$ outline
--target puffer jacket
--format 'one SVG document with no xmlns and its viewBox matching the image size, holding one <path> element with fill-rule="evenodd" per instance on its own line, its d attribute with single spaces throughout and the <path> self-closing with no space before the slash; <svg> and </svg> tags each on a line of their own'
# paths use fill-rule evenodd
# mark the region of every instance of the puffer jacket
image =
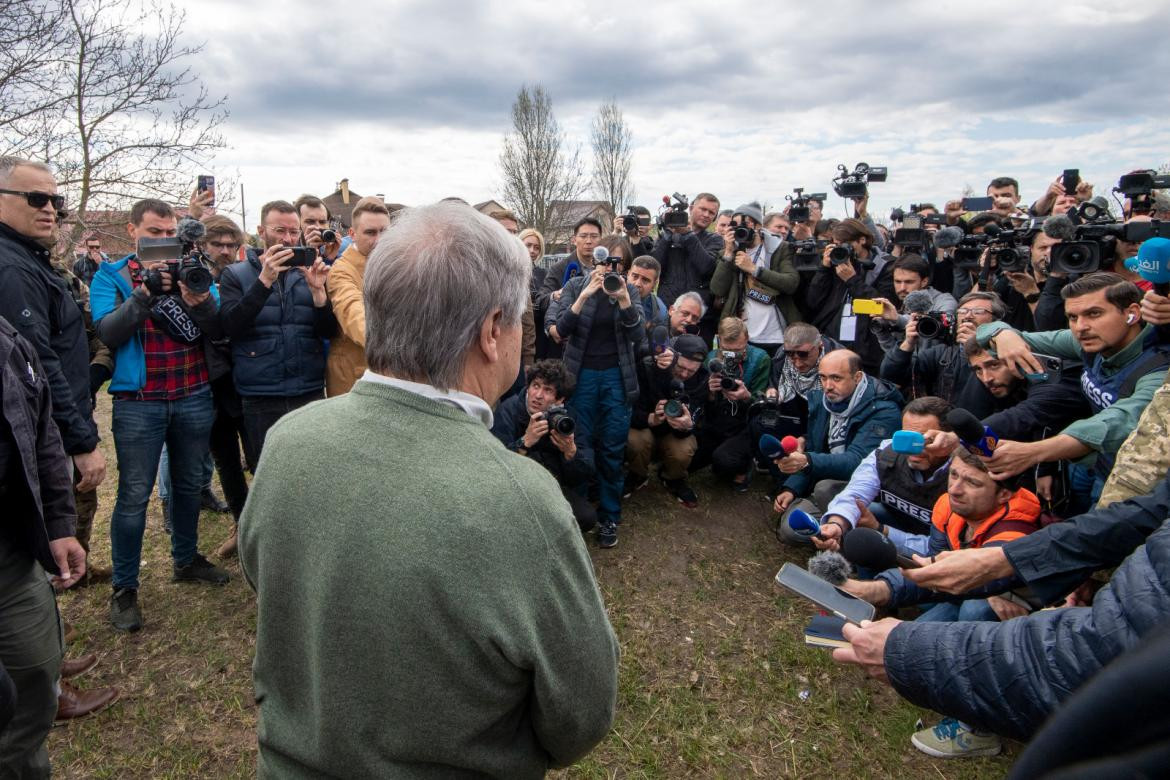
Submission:
<svg viewBox="0 0 1170 780">
<path fill-rule="evenodd" d="M 1092 606 L 1048 610 L 1003 622 L 902 622 L 889 634 L 884 651 L 885 670 L 893 687 L 909 701 L 1014 739 L 1027 740 L 1058 707 L 1108 663 L 1139 644 L 1141 639 L 1170 621 L 1170 519 L 1165 520 L 1118 568 L 1109 584 L 1098 592 Z M 1108 511 L 1140 511 L 1128 502 L 1111 506 Z M 1040 533 L 1024 539 L 1039 539 Z"/>
<path fill-rule="evenodd" d="M 554 324 L 563 339 L 564 353 L 563 360 L 565 368 L 575 384 L 580 372 L 586 346 L 597 305 L 610 305 L 608 298 L 601 290 L 594 294 L 583 304 L 580 315 L 574 314 L 571 308 L 589 279 L 589 276 L 578 276 L 570 279 L 565 285 L 560 299 L 551 301 L 546 320 L 546 329 Z M 618 345 L 618 360 L 626 396 L 626 403 L 631 405 L 638 399 L 637 357 L 642 351 L 646 336 L 642 318 L 642 307 L 635 303 L 626 309 L 616 311 L 614 319 L 614 335 Z M 638 293 L 632 285 L 626 284 L 631 301 L 639 301 Z"/>
<path fill-rule="evenodd" d="M 322 307 L 315 307 L 307 280 L 299 270 L 291 269 L 282 273 L 270 289 L 259 280 L 261 266 L 257 255 L 249 250 L 248 259 L 226 267 L 220 275 L 221 304 L 220 316 L 224 329 L 232 339 L 233 375 L 240 396 L 292 397 L 320 391 L 325 381 L 325 349 L 323 340 L 335 337 L 337 321 L 328 302 Z"/>
<path fill-rule="evenodd" d="M 812 390 L 808 396 L 809 417 L 805 451 L 809 459 L 809 466 L 802 471 L 788 476 L 780 488 L 799 497 L 808 495 L 817 481 L 826 479 L 849 480 L 862 459 L 901 427 L 901 408 L 903 400 L 898 388 L 870 375 L 865 394 L 848 421 L 845 451 L 838 453 L 828 453 L 830 415 L 823 405 L 824 392 L 820 389 Z"/>
</svg>

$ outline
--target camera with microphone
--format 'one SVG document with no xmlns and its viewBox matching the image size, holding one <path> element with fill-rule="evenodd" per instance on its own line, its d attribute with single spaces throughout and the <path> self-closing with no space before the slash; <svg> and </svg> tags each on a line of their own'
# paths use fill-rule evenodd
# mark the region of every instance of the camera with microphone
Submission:
<svg viewBox="0 0 1170 780">
<path fill-rule="evenodd" d="M 835 193 L 842 198 L 853 199 L 864 199 L 868 194 L 868 183 L 872 182 L 877 183 L 885 182 L 887 178 L 887 167 L 873 167 L 864 162 L 859 162 L 851 173 L 844 164 L 837 165 L 839 173 L 832 183 Z"/>
</svg>

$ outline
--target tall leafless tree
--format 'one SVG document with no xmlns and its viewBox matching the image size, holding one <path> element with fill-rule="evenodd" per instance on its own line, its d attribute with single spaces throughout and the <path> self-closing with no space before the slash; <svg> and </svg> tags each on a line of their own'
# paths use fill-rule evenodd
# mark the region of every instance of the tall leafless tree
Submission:
<svg viewBox="0 0 1170 780">
<path fill-rule="evenodd" d="M 591 139 L 594 157 L 592 178 L 594 189 L 600 199 L 609 203 L 614 215 L 622 213 L 633 198 L 634 193 L 631 181 L 631 149 L 632 135 L 615 100 L 611 100 L 601 105 L 593 121 Z"/>
<path fill-rule="evenodd" d="M 537 84 L 530 89 L 527 85 L 521 87 L 512 106 L 512 131 L 505 137 L 499 163 L 503 179 L 503 198 L 525 224 L 538 230 L 550 238 L 563 221 L 567 204 L 579 198 L 585 187 L 585 176 L 580 160 L 580 148 L 569 150 L 567 140 L 553 114 L 551 100 L 541 85 Z"/>
<path fill-rule="evenodd" d="M 86 229 L 86 215 L 89 210 L 121 207 L 132 198 L 157 197 L 175 203 L 186 202 L 196 174 L 207 170 L 212 154 L 224 145 L 219 130 L 226 117 L 225 98 L 212 98 L 189 64 L 203 47 L 182 42 L 185 13 L 163 0 L 50 0 L 39 5 L 56 9 L 55 46 L 40 55 L 44 68 L 38 73 L 58 100 L 20 113 L 5 130 L 6 150 L 46 160 L 55 166 L 59 183 L 77 215 L 73 239 Z"/>
</svg>

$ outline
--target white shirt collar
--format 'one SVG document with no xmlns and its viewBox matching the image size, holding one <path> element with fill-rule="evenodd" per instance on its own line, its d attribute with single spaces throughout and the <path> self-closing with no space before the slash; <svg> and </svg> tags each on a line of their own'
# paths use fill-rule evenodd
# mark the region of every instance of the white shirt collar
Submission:
<svg viewBox="0 0 1170 780">
<path fill-rule="evenodd" d="M 489 430 L 493 423 L 493 413 L 490 406 L 480 397 L 458 390 L 443 391 L 431 385 L 396 378 L 380 374 L 367 369 L 361 378 L 364 381 L 389 385 L 435 401 L 457 407 L 474 419 L 480 420 Z"/>
</svg>

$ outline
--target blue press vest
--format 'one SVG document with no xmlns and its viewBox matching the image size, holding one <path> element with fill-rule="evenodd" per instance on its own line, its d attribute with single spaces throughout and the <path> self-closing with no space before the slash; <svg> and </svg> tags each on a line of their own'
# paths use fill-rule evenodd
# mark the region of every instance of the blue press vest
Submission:
<svg viewBox="0 0 1170 780">
<path fill-rule="evenodd" d="M 1096 414 L 1110 407 L 1119 400 L 1132 394 L 1138 380 L 1149 374 L 1165 372 L 1170 364 L 1170 345 L 1158 344 L 1155 335 L 1151 333 L 1141 354 L 1116 373 L 1108 377 L 1103 376 L 1102 369 L 1104 358 L 1100 353 L 1092 356 L 1082 353 L 1082 358 L 1085 368 L 1081 377 L 1081 389 Z M 1101 452 L 1098 456 L 1093 469 L 1100 476 L 1108 475 L 1117 454 Z"/>
</svg>

